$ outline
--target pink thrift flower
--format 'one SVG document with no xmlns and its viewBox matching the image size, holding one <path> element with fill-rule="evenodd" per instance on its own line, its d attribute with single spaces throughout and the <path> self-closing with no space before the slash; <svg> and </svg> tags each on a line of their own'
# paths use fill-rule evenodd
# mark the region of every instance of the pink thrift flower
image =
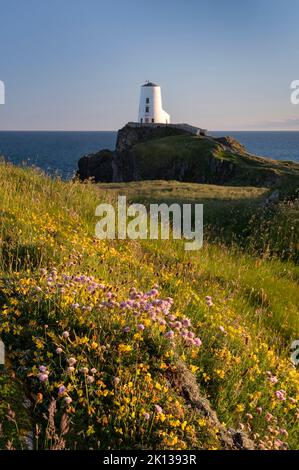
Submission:
<svg viewBox="0 0 299 470">
<path fill-rule="evenodd" d="M 42 382 L 46 382 L 48 379 L 48 374 L 44 373 L 40 373 L 38 376 L 39 380 Z"/>
<path fill-rule="evenodd" d="M 61 396 L 66 392 L 66 387 L 62 385 L 62 386 L 59 387 L 58 391 L 58 395 Z"/>
<path fill-rule="evenodd" d="M 163 411 L 161 407 L 162 406 L 156 405 L 155 406 L 155 411 L 159 414 L 161 414 Z"/>
<path fill-rule="evenodd" d="M 165 334 L 165 338 L 166 337 L 170 339 L 174 338 L 174 332 L 171 330 L 170 330 Z"/>
<path fill-rule="evenodd" d="M 195 338 L 194 341 L 194 345 L 198 347 L 200 347 L 202 344 L 202 342 L 200 338 Z"/>
<path fill-rule="evenodd" d="M 113 379 L 114 383 L 114 385 L 117 386 L 119 384 L 120 380 L 120 378 L 118 377 L 114 377 L 114 381 Z"/>
<path fill-rule="evenodd" d="M 277 390 L 275 393 L 276 397 L 281 401 L 287 400 L 286 399 L 286 395 L 285 397 L 286 392 L 283 390 Z"/>
<path fill-rule="evenodd" d="M 76 363 L 77 362 L 75 358 L 72 357 L 68 359 L 68 363 L 70 367 L 74 366 Z"/>
</svg>

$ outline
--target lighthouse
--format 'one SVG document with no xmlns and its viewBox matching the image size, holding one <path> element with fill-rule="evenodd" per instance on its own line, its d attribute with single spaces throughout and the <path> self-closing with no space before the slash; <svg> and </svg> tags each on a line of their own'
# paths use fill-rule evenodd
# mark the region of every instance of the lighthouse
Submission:
<svg viewBox="0 0 299 470">
<path fill-rule="evenodd" d="M 148 124 L 153 123 L 157 123 L 170 124 L 170 117 L 168 113 L 162 109 L 162 105 L 161 90 L 160 86 L 152 82 L 147 81 L 144 85 L 141 86 L 140 99 L 139 107 L 138 122 Z"/>
</svg>

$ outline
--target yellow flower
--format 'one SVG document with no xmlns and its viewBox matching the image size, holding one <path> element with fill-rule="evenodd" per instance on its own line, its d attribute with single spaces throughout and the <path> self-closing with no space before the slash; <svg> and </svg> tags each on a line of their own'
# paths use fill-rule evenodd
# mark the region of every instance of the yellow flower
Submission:
<svg viewBox="0 0 299 470">
<path fill-rule="evenodd" d="M 129 352 L 132 351 L 132 346 L 121 343 L 120 345 L 119 343 L 118 350 L 121 353 Z"/>
<path fill-rule="evenodd" d="M 86 432 L 86 435 L 89 436 L 93 435 L 95 432 L 94 428 L 93 426 L 89 426 Z"/>
<path fill-rule="evenodd" d="M 245 408 L 243 404 L 238 404 L 236 407 L 236 411 L 239 413 L 242 413 L 243 412 Z"/>
<path fill-rule="evenodd" d="M 223 379 L 225 375 L 225 371 L 223 370 L 218 369 L 215 371 L 218 376 L 222 379 Z"/>
</svg>

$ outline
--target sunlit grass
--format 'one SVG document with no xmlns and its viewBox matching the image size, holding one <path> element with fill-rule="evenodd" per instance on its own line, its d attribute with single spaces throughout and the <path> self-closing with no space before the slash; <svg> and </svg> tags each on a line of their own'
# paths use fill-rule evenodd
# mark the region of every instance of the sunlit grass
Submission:
<svg viewBox="0 0 299 470">
<path fill-rule="evenodd" d="M 2 386 L 0 420 L 4 421 L 8 402 L 23 424 L 24 412 L 18 391 L 20 380 L 32 404 L 26 413 L 33 430 L 33 445 L 38 448 L 80 448 L 105 448 L 109 445 L 119 448 L 221 448 L 220 437 L 210 423 L 193 410 L 171 382 L 178 361 L 184 361 L 195 376 L 202 394 L 208 397 L 225 427 L 243 428 L 258 448 L 298 448 L 298 373 L 290 361 L 290 345 L 299 335 L 298 307 L 299 303 L 298 268 L 291 259 L 282 259 L 263 248 L 269 246 L 269 238 L 257 247 L 229 243 L 211 231 L 206 238 L 203 249 L 197 252 L 185 252 L 183 241 L 99 241 L 94 238 L 95 208 L 101 201 L 115 202 L 118 194 L 127 194 L 129 201 L 177 200 L 181 202 L 208 201 L 211 224 L 213 214 L 229 213 L 229 203 L 258 208 L 267 191 L 260 188 L 236 188 L 159 182 L 96 186 L 51 179 L 33 170 L 0 165 L 1 199 L 1 305 L 0 330 L 10 360 L 5 384 L 11 384 L 13 400 Z M 173 298 L 171 309 L 176 321 L 191 319 L 191 330 L 202 342 L 201 347 L 186 347 L 178 333 L 173 343 L 164 336 L 170 326 L 155 323 L 139 306 L 123 310 L 118 304 L 130 298 L 130 289 L 148 293 L 155 285 L 159 286 L 154 298 Z M 24 446 L 14 426 L 10 426 L 1 445 Z M 50 405 L 52 398 L 56 399 L 55 432 L 50 435 L 43 415 L 53 414 Z M 41 382 L 38 377 L 41 364 L 49 371 L 48 380 Z M 76 358 L 75 371 L 69 375 L 67 368 L 70 357 Z M 110 296 L 115 302 L 110 309 L 99 307 L 100 302 L 109 300 Z M 94 282 L 103 285 L 94 294 L 90 285 Z M 292 225 L 296 222 L 297 213 L 292 205 Z M 67 390 L 59 397 L 57 390 L 63 385 Z M 89 382 L 80 370 L 88 368 Z M 211 296 L 213 305 L 207 305 L 206 296 Z M 63 337 L 63 331 L 69 332 L 70 340 Z M 138 323 L 145 325 L 145 330 L 137 328 Z M 157 411 L 156 405 L 161 406 L 162 412 Z"/>
</svg>

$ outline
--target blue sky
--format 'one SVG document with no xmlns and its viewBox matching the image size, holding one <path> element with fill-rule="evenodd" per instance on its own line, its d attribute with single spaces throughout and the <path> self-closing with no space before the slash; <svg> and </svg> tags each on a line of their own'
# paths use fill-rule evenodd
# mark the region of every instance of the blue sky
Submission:
<svg viewBox="0 0 299 470">
<path fill-rule="evenodd" d="M 0 106 L 0 130 L 114 130 L 137 117 L 140 85 L 148 79 L 161 85 L 164 109 L 170 113 L 173 122 L 186 122 L 213 130 L 299 129 L 299 106 L 290 104 L 290 82 L 299 78 L 299 2 L 295 0 L 252 0 L 245 2 L 230 0 L 104 0 L 0 0 L 0 78 L 6 86 L 6 104 Z"/>
</svg>

